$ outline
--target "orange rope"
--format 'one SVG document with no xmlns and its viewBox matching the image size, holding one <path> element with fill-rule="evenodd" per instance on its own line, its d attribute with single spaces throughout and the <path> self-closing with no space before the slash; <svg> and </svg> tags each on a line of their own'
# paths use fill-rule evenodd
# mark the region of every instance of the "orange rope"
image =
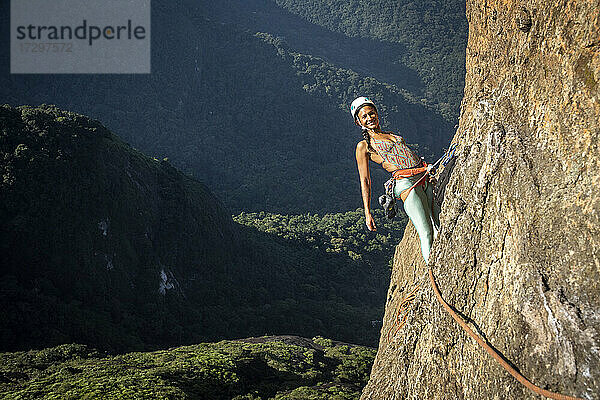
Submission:
<svg viewBox="0 0 600 400">
<path fill-rule="evenodd" d="M 396 310 L 396 316 L 392 325 L 388 331 L 386 338 L 386 343 L 390 343 L 389 342 L 405 324 L 408 317 L 409 308 L 416 295 L 417 291 L 420 289 L 420 285 L 418 285 L 410 291 L 401 301 Z"/>
<path fill-rule="evenodd" d="M 534 392 L 551 399 L 560 400 L 583 400 L 583 399 L 560 394 L 548 391 L 537 386 L 532 383 L 517 371 L 494 349 L 485 342 L 476 334 L 469 327 L 464 321 L 443 299 L 437 285 L 431 268 L 429 268 L 429 275 L 431 283 L 437 298 L 444 308 L 461 327 L 495 359 L 501 364 L 503 368 L 522 384 Z"/>
</svg>

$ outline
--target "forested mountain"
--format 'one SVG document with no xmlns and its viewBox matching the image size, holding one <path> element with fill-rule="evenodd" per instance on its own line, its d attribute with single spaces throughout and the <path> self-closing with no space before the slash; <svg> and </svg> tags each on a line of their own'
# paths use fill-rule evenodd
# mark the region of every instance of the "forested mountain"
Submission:
<svg viewBox="0 0 600 400">
<path fill-rule="evenodd" d="M 7 57 L 0 62 L 0 101 L 12 105 L 50 103 L 106 121 L 108 127 L 141 151 L 161 159 L 167 156 L 173 165 L 203 181 L 232 211 L 268 211 L 280 213 L 333 212 L 353 210 L 361 206 L 353 148 L 361 135 L 349 116 L 348 105 L 357 95 L 371 95 L 380 105 L 385 127 L 404 135 L 410 143 L 418 144 L 421 155 L 430 159 L 447 144 L 456 121 L 464 67 L 456 63 L 466 36 L 465 22 L 456 16 L 463 5 L 457 3 L 454 13 L 446 13 L 450 5 L 441 7 L 437 2 L 418 5 L 394 1 L 368 2 L 379 17 L 360 19 L 369 29 L 358 25 L 350 11 L 363 10 L 367 2 L 325 3 L 315 8 L 313 2 L 278 2 L 267 0 L 243 0 L 166 2 L 152 1 L 152 75 L 10 75 Z M 9 39 L 8 4 L 2 3 L 0 16 L 3 42 Z M 386 174 L 378 171 L 373 180 L 379 188 Z M 422 29 L 416 29 L 423 19 L 436 21 Z M 382 33 L 390 26 L 391 17 L 396 35 Z M 340 24 L 332 26 L 327 15 L 335 15 Z M 422 49 L 426 41 L 431 51 Z"/>
<path fill-rule="evenodd" d="M 69 344 L 41 350 L 0 354 L 0 397 L 8 399 L 55 398 L 150 399 L 277 400 L 357 400 L 367 380 L 376 349 L 334 341 L 320 337 L 310 339 L 291 336 L 259 337 L 213 343 L 205 343 L 145 353 L 132 353 L 110 356 L 83 345 Z"/>
<path fill-rule="evenodd" d="M 256 229 L 262 232 L 273 234 L 292 242 L 304 243 L 315 249 L 323 250 L 327 253 L 342 254 L 347 256 L 354 260 L 359 260 L 374 271 L 381 271 L 381 266 L 389 264 L 390 268 L 394 248 L 401 239 L 408 219 L 404 212 L 400 212 L 393 220 L 386 219 L 379 210 L 374 211 L 377 218 L 377 232 L 373 234 L 366 231 L 364 224 L 364 212 L 362 208 L 358 210 L 344 213 L 328 214 L 321 216 L 312 214 L 292 215 L 281 215 L 262 212 L 258 213 L 242 213 L 233 217 L 236 222 Z"/>
<path fill-rule="evenodd" d="M 383 0 L 371 1 L 349 0 L 273 0 L 277 4 L 315 24 L 345 35 L 360 43 L 366 44 L 368 39 L 375 40 L 397 50 L 381 54 L 376 47 L 367 45 L 354 52 L 345 52 L 346 56 L 380 64 L 382 57 L 386 62 L 384 76 L 378 71 L 367 67 L 374 76 L 407 89 L 438 109 L 450 121 L 456 121 L 463 93 L 465 68 L 464 68 L 467 25 L 465 14 L 465 2 L 454 0 L 449 1 L 431 0 L 426 1 L 404 0 L 389 1 Z M 412 75 L 405 72 L 414 71 Z M 418 81 L 422 85 L 414 85 Z"/>
<path fill-rule="evenodd" d="M 167 161 L 152 159 L 134 150 L 95 120 L 51 106 L 14 108 L 0 105 L 0 221 L 0 251 L 2 255 L 0 298 L 0 351 L 27 349 L 76 342 L 114 351 L 145 349 L 210 340 L 268 334 L 324 335 L 355 343 L 375 345 L 380 327 L 372 322 L 380 319 L 389 272 L 386 257 L 362 254 L 386 250 L 402 230 L 402 226 L 380 225 L 380 234 L 365 234 L 361 210 L 342 216 L 321 219 L 313 215 L 308 221 L 289 223 L 285 231 L 296 236 L 256 229 L 248 214 L 243 218 L 244 226 L 235 223 L 219 201 L 203 184 L 173 168 Z M 312 242 L 300 236 L 294 226 L 314 231 Z M 324 236 L 331 238 L 326 247 L 315 246 L 315 238 L 325 243 Z"/>
</svg>

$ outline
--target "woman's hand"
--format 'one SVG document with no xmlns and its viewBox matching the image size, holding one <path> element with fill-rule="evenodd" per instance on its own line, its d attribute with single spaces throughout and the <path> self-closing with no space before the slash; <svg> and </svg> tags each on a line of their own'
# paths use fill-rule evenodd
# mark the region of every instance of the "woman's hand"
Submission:
<svg viewBox="0 0 600 400">
<path fill-rule="evenodd" d="M 365 221 L 367 228 L 371 231 L 377 231 L 374 220 L 370 212 L 367 213 L 365 213 Z"/>
</svg>

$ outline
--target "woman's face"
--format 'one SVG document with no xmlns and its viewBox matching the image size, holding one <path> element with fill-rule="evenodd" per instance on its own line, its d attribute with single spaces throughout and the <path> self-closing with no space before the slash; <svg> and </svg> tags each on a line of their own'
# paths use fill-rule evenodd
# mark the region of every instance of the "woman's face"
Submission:
<svg viewBox="0 0 600 400">
<path fill-rule="evenodd" d="M 358 113 L 357 116 L 360 125 L 368 129 L 375 129 L 379 128 L 379 121 L 376 109 L 372 106 L 367 105 L 361 108 Z"/>
</svg>

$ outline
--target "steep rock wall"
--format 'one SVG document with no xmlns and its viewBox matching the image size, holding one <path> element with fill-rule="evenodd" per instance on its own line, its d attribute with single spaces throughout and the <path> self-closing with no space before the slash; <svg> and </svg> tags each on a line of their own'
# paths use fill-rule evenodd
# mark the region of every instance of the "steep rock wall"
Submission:
<svg viewBox="0 0 600 400">
<path fill-rule="evenodd" d="M 434 244 L 431 263 L 444 298 L 470 321 L 470 325 L 531 381 L 544 389 L 587 399 L 600 399 L 600 190 L 599 153 L 600 1 L 467 1 L 467 13 L 470 28 L 467 52 L 467 77 L 459 127 L 454 140 L 460 148 L 454 164 L 448 167 L 441 218 L 443 226 Z M 416 232 L 410 226 L 396 251 L 378 355 L 362 399 L 535 399 L 540 397 L 518 383 L 461 330 L 437 302 L 426 276 L 426 266 L 421 260 Z M 396 332 L 397 307 L 419 281 L 424 282 L 409 310 L 406 325 Z"/>
</svg>

